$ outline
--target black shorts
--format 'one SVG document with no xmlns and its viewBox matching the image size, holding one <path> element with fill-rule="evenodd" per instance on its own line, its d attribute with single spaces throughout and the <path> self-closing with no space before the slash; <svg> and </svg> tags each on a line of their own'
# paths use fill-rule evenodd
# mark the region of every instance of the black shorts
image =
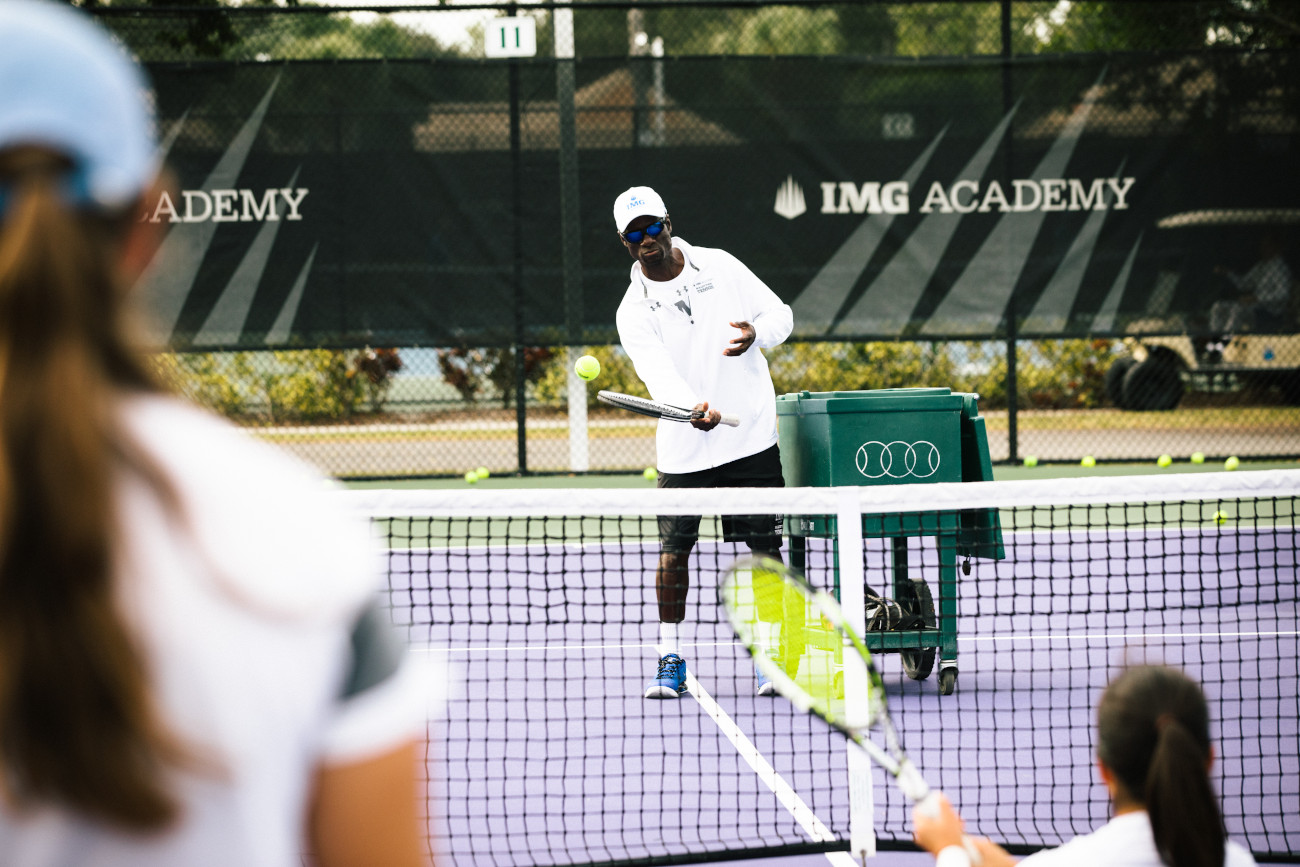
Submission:
<svg viewBox="0 0 1300 867">
<path fill-rule="evenodd" d="M 773 445 L 767 450 L 711 469 L 679 474 L 660 473 L 657 485 L 661 488 L 766 487 L 784 487 L 778 445 Z M 775 552 L 782 548 L 783 518 L 778 515 L 748 516 L 732 515 L 722 517 L 724 540 L 728 542 L 744 542 L 752 551 Z M 697 541 L 701 516 L 659 516 L 658 523 L 662 550 L 666 553 L 689 553 Z"/>
</svg>

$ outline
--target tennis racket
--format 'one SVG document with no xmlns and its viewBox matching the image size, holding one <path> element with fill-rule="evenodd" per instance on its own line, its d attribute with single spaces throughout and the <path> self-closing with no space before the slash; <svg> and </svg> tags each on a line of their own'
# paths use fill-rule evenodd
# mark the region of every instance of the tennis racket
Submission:
<svg viewBox="0 0 1300 867">
<path fill-rule="evenodd" d="M 831 595 L 812 586 L 804 577 L 775 558 L 746 556 L 737 560 L 719 579 L 718 598 L 734 631 L 752 656 L 756 667 L 774 686 L 776 691 L 800 709 L 816 715 L 849 738 L 893 778 L 904 796 L 924 811 L 938 814 L 938 798 L 906 754 L 888 711 L 883 682 L 874 665 L 870 651 L 845 620 L 841 607 Z M 861 658 L 866 670 L 866 694 L 863 701 L 845 701 L 844 662 L 851 653 Z M 980 864 L 978 852 L 969 841 L 964 842 L 973 864 Z M 865 736 L 870 730 L 879 734 L 883 747 Z"/>
<path fill-rule="evenodd" d="M 602 390 L 597 393 L 598 400 L 616 407 L 652 417 L 681 422 L 689 422 L 705 417 L 702 412 L 694 411 L 655 401 L 610 391 Z M 740 424 L 738 416 L 723 414 L 720 424 L 736 427 Z"/>
</svg>

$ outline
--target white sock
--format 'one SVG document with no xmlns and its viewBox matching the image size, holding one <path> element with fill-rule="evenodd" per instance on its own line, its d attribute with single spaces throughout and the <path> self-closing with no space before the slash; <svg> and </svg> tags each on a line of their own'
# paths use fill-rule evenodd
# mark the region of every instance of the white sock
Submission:
<svg viewBox="0 0 1300 867">
<path fill-rule="evenodd" d="M 661 655 L 676 654 L 680 656 L 680 646 L 678 624 L 674 623 L 661 622 L 659 626 L 659 635 L 660 651 Z"/>
</svg>

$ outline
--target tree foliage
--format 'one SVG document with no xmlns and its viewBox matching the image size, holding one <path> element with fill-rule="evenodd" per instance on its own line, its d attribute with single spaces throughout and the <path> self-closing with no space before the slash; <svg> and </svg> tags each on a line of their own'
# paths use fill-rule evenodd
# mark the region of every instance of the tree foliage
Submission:
<svg viewBox="0 0 1300 867">
<path fill-rule="evenodd" d="M 672 8 L 574 8 L 574 25 L 577 56 L 617 58 L 647 52 L 647 45 L 660 38 L 668 55 L 854 55 L 880 57 L 997 56 L 1003 54 L 1003 5 L 995 0 L 893 3 L 868 1 L 815 7 L 773 4 L 744 8 L 672 4 Z M 481 56 L 482 25 L 473 30 L 468 47 L 441 44 L 434 36 L 396 23 L 384 14 L 356 16 L 339 7 L 318 15 L 300 11 L 317 4 L 280 0 L 64 0 L 91 10 L 141 9 L 143 16 L 108 15 L 104 18 L 143 59 L 274 59 Z M 1206 0 L 1172 3 L 1163 0 L 1040 0 L 1010 4 L 1010 54 L 1186 50 L 1223 46 L 1251 51 L 1300 47 L 1300 7 L 1292 0 Z M 551 56 L 553 43 L 552 14 L 542 10 L 526 12 L 537 20 L 539 56 Z"/>
</svg>

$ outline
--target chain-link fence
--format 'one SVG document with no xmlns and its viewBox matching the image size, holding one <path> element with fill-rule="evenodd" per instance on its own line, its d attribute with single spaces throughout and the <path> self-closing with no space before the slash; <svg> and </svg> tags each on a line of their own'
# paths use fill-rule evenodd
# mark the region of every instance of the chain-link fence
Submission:
<svg viewBox="0 0 1300 867">
<path fill-rule="evenodd" d="M 616 345 L 612 316 L 627 284 L 628 260 L 609 227 L 608 205 L 625 186 L 649 182 L 669 201 L 677 234 L 736 254 L 794 308 L 793 339 L 768 354 L 778 392 L 939 385 L 981 393 L 994 460 L 1150 460 L 1160 453 L 1284 457 L 1300 456 L 1300 331 L 1294 274 L 1300 247 L 1296 162 L 1300 133 L 1300 19 L 1294 4 L 1213 2 L 681 3 L 598 3 L 379 8 L 113 5 L 94 9 L 149 66 L 158 94 L 160 130 L 179 189 L 150 204 L 150 217 L 171 227 L 143 293 L 170 353 L 159 368 L 181 390 L 341 476 L 631 470 L 654 464 L 653 424 L 589 404 L 597 387 L 638 393 L 640 384 Z M 594 387 L 569 376 L 572 360 L 587 350 L 605 369 Z M 489 57 L 533 40 L 533 56 Z"/>
</svg>

